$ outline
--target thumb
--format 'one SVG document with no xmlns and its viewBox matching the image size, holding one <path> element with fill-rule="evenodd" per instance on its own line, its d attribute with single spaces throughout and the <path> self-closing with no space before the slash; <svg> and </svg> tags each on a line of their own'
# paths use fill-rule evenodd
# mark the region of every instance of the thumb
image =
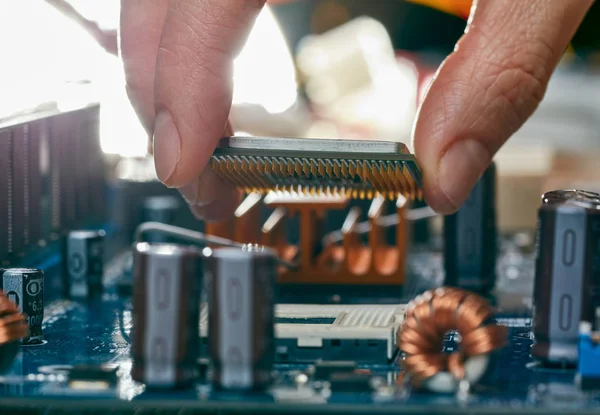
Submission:
<svg viewBox="0 0 600 415">
<path fill-rule="evenodd" d="M 504 143 L 526 120 L 534 111 L 543 97 L 551 74 L 593 0 L 534 0 L 522 1 L 487 0 L 474 2 L 467 30 L 454 51 L 441 66 L 419 111 L 413 137 L 416 156 L 422 169 L 424 194 L 430 206 L 441 213 L 451 213 L 463 203 L 494 155 Z"/>
<path fill-rule="evenodd" d="M 193 185 L 203 171 L 226 126 L 232 99 L 232 67 L 234 57 L 238 54 L 265 0 L 171 0 L 164 26 L 157 59 L 155 79 L 155 100 L 156 118 L 154 132 L 154 150 L 157 175 L 166 185 L 179 188 Z"/>
</svg>

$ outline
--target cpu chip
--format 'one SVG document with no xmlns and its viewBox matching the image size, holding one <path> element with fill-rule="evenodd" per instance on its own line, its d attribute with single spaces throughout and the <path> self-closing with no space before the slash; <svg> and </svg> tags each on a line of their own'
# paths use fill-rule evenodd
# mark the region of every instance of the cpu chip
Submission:
<svg viewBox="0 0 600 415">
<path fill-rule="evenodd" d="M 400 195 L 412 199 L 422 199 L 421 174 L 414 157 L 404 143 L 364 140 L 272 138 L 260 137 L 227 137 L 220 140 L 220 144 L 211 157 L 210 165 L 215 173 L 231 184 L 247 193 L 256 192 L 264 194 L 272 191 L 303 195 L 338 195 L 356 199 L 370 199 L 380 196 L 390 199 L 397 199 Z"/>
</svg>

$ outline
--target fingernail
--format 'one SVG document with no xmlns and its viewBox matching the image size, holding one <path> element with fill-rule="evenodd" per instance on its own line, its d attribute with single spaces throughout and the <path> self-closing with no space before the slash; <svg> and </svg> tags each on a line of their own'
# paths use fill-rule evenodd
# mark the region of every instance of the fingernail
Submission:
<svg viewBox="0 0 600 415">
<path fill-rule="evenodd" d="M 179 188 L 180 192 L 188 204 L 196 206 L 204 206 L 209 204 L 219 198 L 221 194 L 231 190 L 229 185 L 221 180 L 210 168 L 206 168 L 195 180 Z"/>
<path fill-rule="evenodd" d="M 231 218 L 240 201 L 240 194 L 236 191 L 230 191 L 233 189 L 231 189 L 222 193 L 219 198 L 201 206 L 197 205 L 192 205 L 190 206 L 193 213 L 196 218 L 208 222 L 217 222 Z"/>
<path fill-rule="evenodd" d="M 490 161 L 490 152 L 485 146 L 475 139 L 466 139 L 456 142 L 449 148 L 440 161 L 439 170 L 439 183 L 440 189 L 455 209 L 459 208 L 468 197 L 472 189 Z"/>
<path fill-rule="evenodd" d="M 190 205 L 196 205 L 198 201 L 199 185 L 199 180 L 197 179 L 190 183 L 178 189 L 181 194 L 186 201 Z"/>
<path fill-rule="evenodd" d="M 181 142 L 178 131 L 170 114 L 166 111 L 161 111 L 157 116 L 155 120 L 154 131 L 154 152 L 156 173 L 159 179 L 167 185 L 169 180 L 173 174 L 180 159 L 181 153 Z"/>
</svg>

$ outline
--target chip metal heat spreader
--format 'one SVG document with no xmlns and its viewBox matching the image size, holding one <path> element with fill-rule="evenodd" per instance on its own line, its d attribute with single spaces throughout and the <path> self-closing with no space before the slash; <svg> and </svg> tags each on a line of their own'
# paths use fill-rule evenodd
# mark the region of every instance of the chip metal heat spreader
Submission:
<svg viewBox="0 0 600 415">
<path fill-rule="evenodd" d="M 211 166 L 214 172 L 228 182 L 248 193 L 253 192 L 266 193 L 271 191 L 286 192 L 302 195 L 343 195 L 349 198 L 369 199 L 380 196 L 395 200 L 401 195 L 410 199 L 422 199 L 421 175 L 414 156 L 403 143 L 365 140 L 273 138 L 258 137 L 224 137 L 211 157 Z"/>
</svg>

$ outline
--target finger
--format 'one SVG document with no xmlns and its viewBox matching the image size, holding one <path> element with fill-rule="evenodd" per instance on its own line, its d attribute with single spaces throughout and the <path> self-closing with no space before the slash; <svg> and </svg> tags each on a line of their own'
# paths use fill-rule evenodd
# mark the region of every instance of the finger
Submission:
<svg viewBox="0 0 600 415">
<path fill-rule="evenodd" d="M 214 199 L 209 203 L 202 206 L 197 206 L 191 205 L 191 209 L 196 218 L 209 222 L 220 221 L 228 219 L 231 217 L 235 209 L 239 204 L 241 200 L 241 193 L 237 191 L 233 191 L 227 192 L 221 194 L 218 199 Z"/>
<path fill-rule="evenodd" d="M 413 135 L 415 153 L 422 169 L 425 198 L 431 207 L 441 213 L 450 213 L 458 208 L 464 201 L 500 146 L 519 128 L 534 111 L 543 97 L 551 74 L 593 0 L 530 0 L 526 1 L 482 0 L 474 4 L 467 29 L 454 51 L 441 66 L 420 109 Z"/>
<path fill-rule="evenodd" d="M 76 23 L 94 38 L 99 45 L 109 53 L 115 55 L 118 53 L 117 40 L 117 35 L 116 31 L 108 30 L 104 30 L 95 22 L 84 17 L 75 7 L 65 0 L 44 0 L 49 4 Z"/>
<path fill-rule="evenodd" d="M 237 207 L 239 202 L 239 197 L 236 196 L 236 191 L 234 187 L 217 176 L 210 168 L 206 168 L 198 177 L 182 187 L 179 190 L 183 197 L 192 208 L 192 210 L 198 219 L 215 220 L 219 218 L 231 216 Z M 233 129 L 230 122 L 227 123 L 223 136 L 234 136 Z M 218 214 L 214 214 L 215 210 L 214 206 L 216 200 L 220 206 Z"/>
<path fill-rule="evenodd" d="M 159 179 L 169 186 L 178 188 L 190 183 L 197 178 L 204 169 L 225 128 L 231 105 L 233 60 L 241 48 L 265 0 L 173 0 L 168 11 L 157 60 L 155 92 L 156 117 L 154 133 L 154 148 L 156 169 Z"/>
<path fill-rule="evenodd" d="M 190 206 L 196 218 L 210 222 L 224 220 L 230 218 L 239 204 L 241 199 L 241 194 L 228 183 L 225 182 L 220 178 L 208 167 L 200 175 L 198 179 L 194 180 L 189 184 L 179 189 L 184 198 Z M 228 121 L 225 130 L 224 136 L 234 136 L 232 123 Z"/>
<path fill-rule="evenodd" d="M 163 25 L 165 20 L 169 5 L 169 0 L 121 0 L 120 25 L 120 50 L 125 72 L 127 93 L 138 116 L 147 132 L 151 135 L 154 124 L 154 83 L 156 62 Z"/>
</svg>

